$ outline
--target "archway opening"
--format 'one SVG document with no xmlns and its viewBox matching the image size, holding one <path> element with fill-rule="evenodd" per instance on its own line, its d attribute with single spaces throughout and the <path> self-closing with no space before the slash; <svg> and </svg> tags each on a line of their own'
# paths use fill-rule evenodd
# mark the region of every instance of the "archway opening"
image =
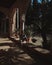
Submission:
<svg viewBox="0 0 52 65">
<path fill-rule="evenodd" d="M 6 37 L 8 35 L 9 31 L 9 19 L 8 18 L 4 13 L 0 12 L 0 37 Z"/>
</svg>

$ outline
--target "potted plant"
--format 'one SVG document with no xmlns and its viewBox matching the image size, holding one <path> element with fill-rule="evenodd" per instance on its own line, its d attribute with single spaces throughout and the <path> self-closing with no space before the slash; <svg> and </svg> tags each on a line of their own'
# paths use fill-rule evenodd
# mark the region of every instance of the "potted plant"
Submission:
<svg viewBox="0 0 52 65">
<path fill-rule="evenodd" d="M 27 39 L 27 42 L 28 44 L 31 37 L 32 33 L 31 28 L 30 26 L 27 26 L 24 31 L 26 35 Z"/>
</svg>

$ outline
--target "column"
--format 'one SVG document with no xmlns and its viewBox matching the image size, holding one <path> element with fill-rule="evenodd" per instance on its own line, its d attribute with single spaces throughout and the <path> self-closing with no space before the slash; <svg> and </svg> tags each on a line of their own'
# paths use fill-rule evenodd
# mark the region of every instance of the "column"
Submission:
<svg viewBox="0 0 52 65">
<path fill-rule="evenodd" d="M 19 8 L 17 8 L 16 16 L 17 14 L 16 19 L 17 17 L 16 21 L 17 23 L 16 26 L 18 31 L 19 27 Z"/>
<path fill-rule="evenodd" d="M 16 28 L 16 12 L 15 10 L 13 17 L 12 29 L 12 33 L 14 37 L 15 36 Z"/>
</svg>

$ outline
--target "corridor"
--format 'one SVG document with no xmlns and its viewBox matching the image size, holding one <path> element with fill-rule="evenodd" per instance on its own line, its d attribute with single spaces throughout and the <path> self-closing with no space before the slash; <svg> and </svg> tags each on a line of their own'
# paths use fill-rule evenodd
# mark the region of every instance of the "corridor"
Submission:
<svg viewBox="0 0 52 65">
<path fill-rule="evenodd" d="M 0 65 L 52 65 L 52 0 L 0 0 Z"/>
</svg>

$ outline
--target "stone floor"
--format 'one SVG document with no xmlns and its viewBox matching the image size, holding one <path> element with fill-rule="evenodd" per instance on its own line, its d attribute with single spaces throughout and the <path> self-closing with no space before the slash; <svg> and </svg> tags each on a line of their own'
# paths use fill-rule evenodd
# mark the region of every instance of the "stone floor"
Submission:
<svg viewBox="0 0 52 65">
<path fill-rule="evenodd" d="M 13 65 L 14 64 L 14 65 L 30 65 L 34 63 L 35 61 L 27 53 L 22 50 L 18 46 L 17 47 L 10 47 L 9 45 L 6 46 L 6 45 L 0 46 L 0 65 L 6 65 L 9 64 L 9 65 Z M 8 43 L 14 43 L 10 40 L 8 38 L 0 38 L 0 44 L 4 44 L 5 42 L 7 45 Z M 6 42 L 7 42 L 7 43 Z"/>
<path fill-rule="evenodd" d="M 12 41 L 7 38 L 0 38 L 0 43 L 14 43 Z"/>
<path fill-rule="evenodd" d="M 38 62 L 35 58 L 35 56 L 36 56 L 38 55 L 31 53 L 34 55 L 34 59 L 33 57 L 29 55 L 30 51 L 29 52 L 27 48 L 28 53 L 22 49 L 18 47 L 20 46 L 17 45 L 16 47 L 12 45 L 15 43 L 7 38 L 0 38 L 0 65 L 8 65 L 6 64 L 11 65 L 49 65 L 39 60 L 37 56 Z M 40 42 L 43 40 L 41 38 L 39 39 L 37 36 L 36 39 L 40 40 L 41 40 L 41 41 L 35 41 L 37 42 L 37 45 L 39 45 L 38 42 L 40 43 L 41 46 L 41 43 Z M 36 45 L 36 43 L 32 43 L 35 45 Z M 12 46 L 10 46 L 11 43 Z M 37 51 L 37 48 L 36 49 Z M 41 49 L 41 51 L 42 51 L 42 50 Z M 40 57 L 39 56 L 39 58 L 40 58 Z"/>
</svg>

